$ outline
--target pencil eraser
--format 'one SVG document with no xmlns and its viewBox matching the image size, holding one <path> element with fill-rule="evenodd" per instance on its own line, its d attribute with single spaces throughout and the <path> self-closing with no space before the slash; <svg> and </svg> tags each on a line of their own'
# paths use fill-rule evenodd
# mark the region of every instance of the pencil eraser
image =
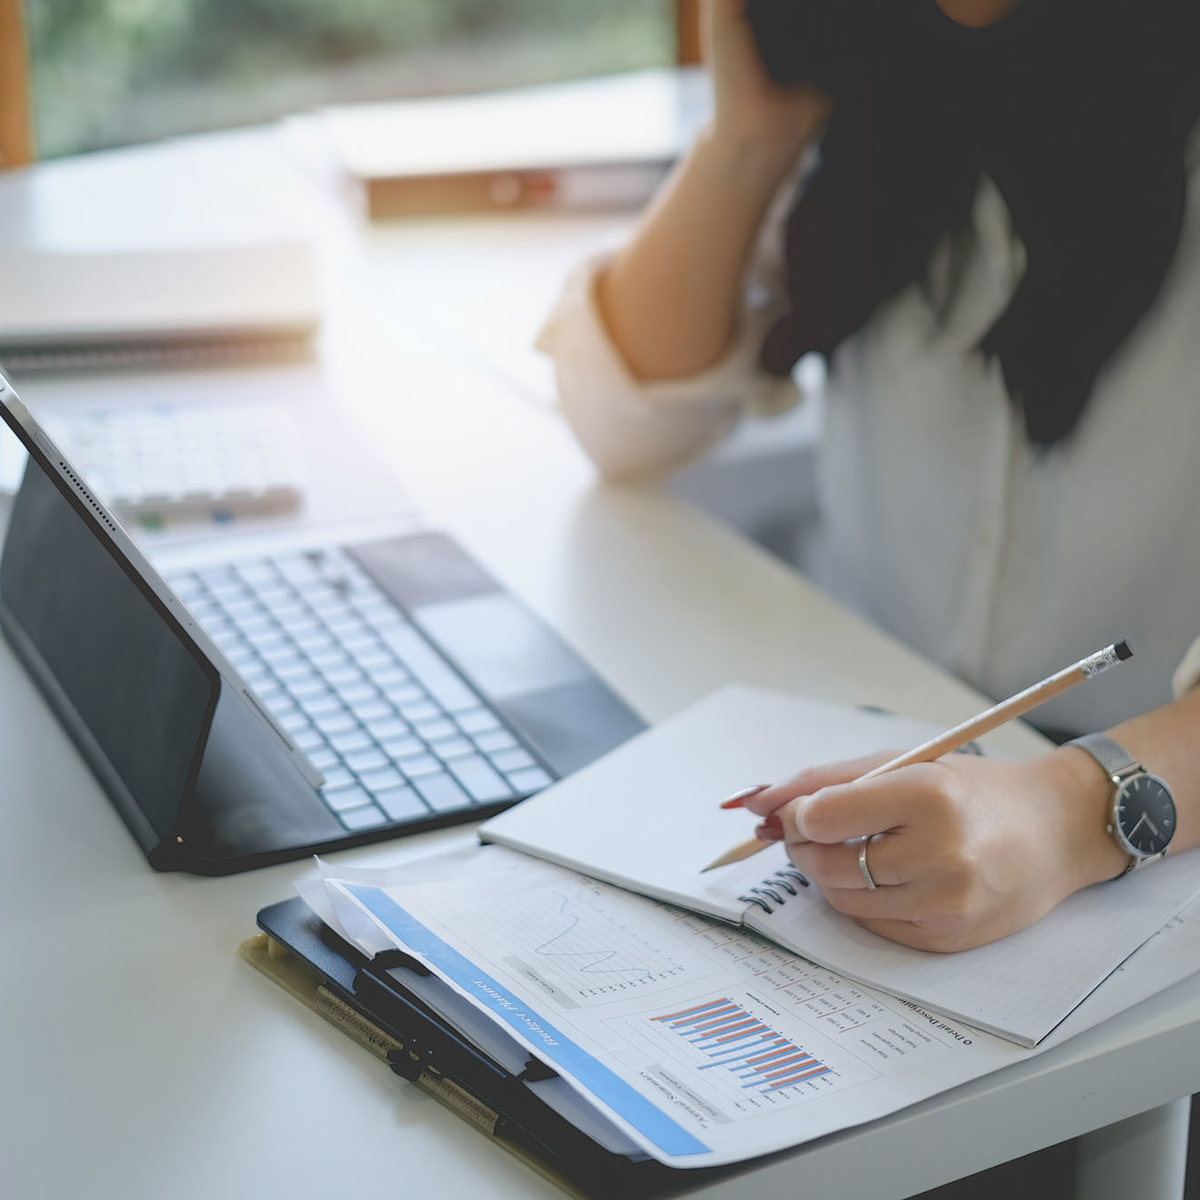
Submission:
<svg viewBox="0 0 1200 1200">
<path fill-rule="evenodd" d="M 1114 648 L 1118 659 L 1123 661 L 1131 657 L 1132 653 L 1127 641 L 1123 640 L 1116 644 Z"/>
</svg>

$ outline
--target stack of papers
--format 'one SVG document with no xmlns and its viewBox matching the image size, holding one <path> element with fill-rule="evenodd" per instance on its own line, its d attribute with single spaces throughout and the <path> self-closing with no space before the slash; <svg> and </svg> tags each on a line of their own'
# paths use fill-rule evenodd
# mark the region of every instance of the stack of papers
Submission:
<svg viewBox="0 0 1200 1200">
<path fill-rule="evenodd" d="M 690 1168 L 737 1162 L 870 1120 L 1031 1056 L 1181 979 L 1200 965 L 1200 907 L 1188 859 L 1081 893 L 1030 929 L 981 949 L 950 956 L 912 951 L 867 933 L 832 911 L 815 890 L 798 884 L 766 913 L 746 898 L 762 861 L 743 863 L 723 885 L 686 882 L 731 839 L 728 821 L 705 817 L 716 798 L 748 779 L 777 777 L 810 756 L 861 751 L 913 726 L 893 718 L 740 687 L 719 693 L 484 827 L 527 852 L 494 845 L 391 872 L 331 871 L 300 892 L 325 923 L 365 954 L 402 949 L 428 976 L 399 967 L 390 974 L 503 1069 L 525 1078 L 530 1059 L 546 1067 L 538 1095 L 601 1145 L 622 1156 Z M 603 827 L 640 830 L 637 838 L 604 834 Z M 770 873 L 781 881 L 788 870 L 779 862 Z M 687 835 L 689 813 L 700 830 Z"/>
</svg>

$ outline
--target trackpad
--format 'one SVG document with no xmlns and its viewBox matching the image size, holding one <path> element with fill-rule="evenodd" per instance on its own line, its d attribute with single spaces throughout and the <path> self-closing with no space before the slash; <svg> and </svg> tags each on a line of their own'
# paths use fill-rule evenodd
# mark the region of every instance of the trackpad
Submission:
<svg viewBox="0 0 1200 1200">
<path fill-rule="evenodd" d="M 497 700 L 590 679 L 591 673 L 577 656 L 535 616 L 507 595 L 494 593 L 415 607 L 410 613 L 415 622 L 485 694 Z"/>
</svg>

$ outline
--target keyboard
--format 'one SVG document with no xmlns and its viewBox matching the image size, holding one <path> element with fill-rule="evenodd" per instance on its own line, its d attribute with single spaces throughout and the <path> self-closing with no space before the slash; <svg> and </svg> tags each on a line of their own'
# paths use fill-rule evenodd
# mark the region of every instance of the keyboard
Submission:
<svg viewBox="0 0 1200 1200">
<path fill-rule="evenodd" d="M 326 777 L 320 796 L 347 831 L 456 819 L 495 811 L 551 784 L 554 775 L 349 555 L 335 549 L 262 558 L 222 567 L 169 573 L 167 579 L 191 612 L 252 687 L 262 703 Z"/>
<path fill-rule="evenodd" d="M 229 516 L 277 513 L 297 508 L 303 497 L 303 456 L 292 413 L 283 405 L 257 403 L 192 406 L 163 405 L 50 413 L 45 417 L 48 430 L 96 491 L 121 515 L 148 518 L 179 516 Z"/>
</svg>

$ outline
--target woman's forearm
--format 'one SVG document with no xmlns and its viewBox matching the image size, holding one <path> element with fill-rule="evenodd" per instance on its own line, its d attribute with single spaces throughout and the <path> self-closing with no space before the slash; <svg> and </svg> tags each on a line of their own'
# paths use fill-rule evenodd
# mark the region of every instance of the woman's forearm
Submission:
<svg viewBox="0 0 1200 1200">
<path fill-rule="evenodd" d="M 698 372 L 718 361 L 729 343 L 740 309 L 745 273 L 765 213 L 796 158 L 798 147 L 771 143 L 734 143 L 704 132 L 647 213 L 632 241 L 617 254 L 597 281 L 597 301 L 609 333 L 632 373 L 644 380 L 678 378 Z"/>
</svg>

